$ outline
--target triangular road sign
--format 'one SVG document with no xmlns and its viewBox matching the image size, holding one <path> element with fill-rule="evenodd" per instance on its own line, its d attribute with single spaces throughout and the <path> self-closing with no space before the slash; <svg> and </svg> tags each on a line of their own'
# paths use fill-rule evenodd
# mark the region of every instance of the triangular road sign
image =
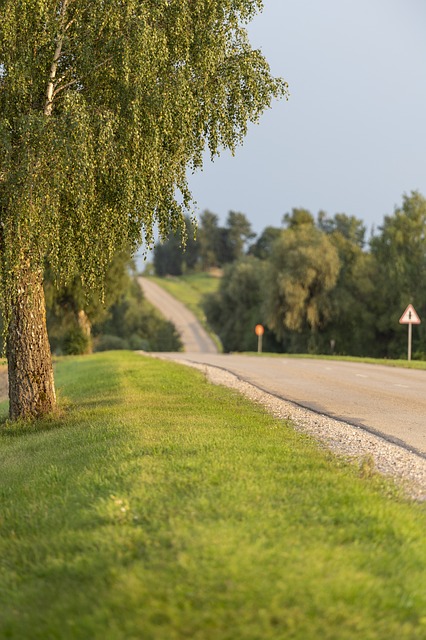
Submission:
<svg viewBox="0 0 426 640">
<path fill-rule="evenodd" d="M 401 317 L 399 321 L 400 324 L 419 324 L 422 322 L 421 321 L 417 313 L 414 308 L 411 304 L 409 304 Z"/>
</svg>

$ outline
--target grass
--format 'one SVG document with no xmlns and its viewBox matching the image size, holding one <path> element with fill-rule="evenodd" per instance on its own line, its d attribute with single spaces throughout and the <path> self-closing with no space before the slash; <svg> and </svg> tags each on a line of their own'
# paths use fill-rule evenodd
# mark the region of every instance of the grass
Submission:
<svg viewBox="0 0 426 640">
<path fill-rule="evenodd" d="M 256 357 L 271 357 L 313 359 L 317 359 L 352 362 L 371 364 L 394 367 L 398 367 L 414 369 L 426 370 L 426 361 L 414 360 L 409 361 L 400 359 L 384 359 L 365 357 L 331 355 L 300 354 L 280 353 L 261 353 L 252 352 L 243 354 Z"/>
<path fill-rule="evenodd" d="M 208 385 L 199 371 L 123 352 L 65 359 L 57 364 L 57 382 L 65 408 L 62 417 L 32 425 L 3 423 L 0 434 L 0 638 L 26 639 L 179 640 L 186 638 L 197 640 L 354 640 L 424 639 L 426 635 L 426 513 L 424 505 L 408 502 L 384 479 L 323 451 L 314 441 L 272 417 L 231 390 Z"/>
<path fill-rule="evenodd" d="M 177 277 L 175 276 L 169 276 L 162 278 L 153 276 L 152 280 L 158 284 L 168 292 L 180 301 L 191 310 L 204 327 L 210 333 L 218 344 L 217 336 L 213 335 L 208 326 L 205 314 L 202 308 L 202 301 L 205 295 L 216 292 L 220 283 L 220 278 L 211 275 L 207 273 L 195 273 Z"/>
</svg>

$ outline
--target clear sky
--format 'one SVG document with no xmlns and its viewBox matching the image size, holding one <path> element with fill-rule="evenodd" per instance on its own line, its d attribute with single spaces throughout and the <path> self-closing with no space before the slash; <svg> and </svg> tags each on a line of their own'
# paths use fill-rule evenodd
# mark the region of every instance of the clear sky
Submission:
<svg viewBox="0 0 426 640">
<path fill-rule="evenodd" d="M 248 26 L 252 45 L 262 49 L 275 75 L 283 77 L 289 84 L 290 100 L 276 102 L 263 116 L 259 124 L 251 127 L 244 144 L 233 158 L 226 152 L 212 164 L 208 159 L 203 171 L 190 178 L 190 184 L 200 212 L 207 208 L 217 213 L 223 225 L 229 210 L 243 211 L 258 234 L 268 225 L 280 226 L 283 214 L 295 207 L 305 207 L 315 214 L 321 209 L 332 215 L 339 212 L 361 218 L 369 229 L 382 223 L 385 214 L 391 214 L 401 203 L 403 194 L 416 190 L 426 195 L 426 0 L 264 0 L 264 11 Z"/>
</svg>

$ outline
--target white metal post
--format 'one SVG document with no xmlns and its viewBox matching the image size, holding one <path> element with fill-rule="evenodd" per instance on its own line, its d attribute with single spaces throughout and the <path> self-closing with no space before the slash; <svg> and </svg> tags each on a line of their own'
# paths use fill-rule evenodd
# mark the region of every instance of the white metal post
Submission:
<svg viewBox="0 0 426 640">
<path fill-rule="evenodd" d="M 412 323 L 409 323 L 408 326 L 408 361 L 411 361 L 412 343 Z"/>
</svg>

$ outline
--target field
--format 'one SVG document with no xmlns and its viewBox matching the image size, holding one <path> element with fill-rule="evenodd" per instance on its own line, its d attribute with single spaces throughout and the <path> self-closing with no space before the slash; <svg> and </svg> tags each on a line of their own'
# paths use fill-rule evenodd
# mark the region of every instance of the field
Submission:
<svg viewBox="0 0 426 640">
<path fill-rule="evenodd" d="M 321 449 L 319 445 L 228 389 L 210 386 L 198 371 L 124 352 L 64 359 L 55 366 L 63 413 L 36 425 L 10 424 L 3 418 L 0 434 L 0 638 L 43 639 L 246 640 L 382 640 L 420 640 L 426 638 L 426 505 L 408 502 L 386 481 Z"/>
<path fill-rule="evenodd" d="M 194 273 L 196 274 L 185 275 L 177 277 L 173 276 L 163 277 L 165 278 L 153 277 L 152 280 L 158 284 L 188 307 L 196 316 L 203 325 L 206 326 L 206 319 L 201 307 L 201 303 L 204 296 L 210 293 L 214 293 L 218 289 L 220 282 L 220 278 L 212 276 L 207 273 Z"/>
</svg>

